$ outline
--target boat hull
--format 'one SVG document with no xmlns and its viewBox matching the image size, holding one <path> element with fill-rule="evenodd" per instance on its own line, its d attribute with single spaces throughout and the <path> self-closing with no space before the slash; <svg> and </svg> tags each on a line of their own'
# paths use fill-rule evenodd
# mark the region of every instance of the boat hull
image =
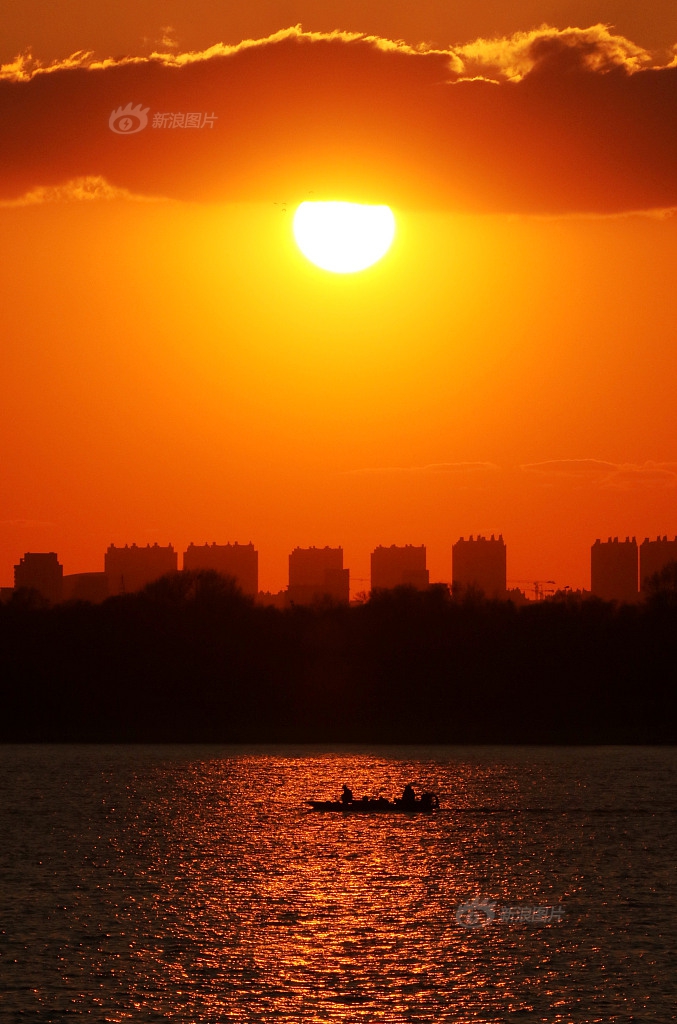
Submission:
<svg viewBox="0 0 677 1024">
<path fill-rule="evenodd" d="M 403 806 L 399 802 L 395 803 L 388 801 L 355 801 L 345 804 L 339 801 L 316 801 L 310 800 L 306 802 L 314 811 L 347 814 L 432 814 L 437 808 L 428 805 L 424 806 L 419 803 L 412 805 Z"/>
</svg>

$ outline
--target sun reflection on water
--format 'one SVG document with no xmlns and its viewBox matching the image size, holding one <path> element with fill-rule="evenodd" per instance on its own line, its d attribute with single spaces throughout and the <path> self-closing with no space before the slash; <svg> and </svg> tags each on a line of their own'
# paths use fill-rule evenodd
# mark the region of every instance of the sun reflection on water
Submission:
<svg viewBox="0 0 677 1024">
<path fill-rule="evenodd" d="M 631 877 L 631 848 L 612 798 L 606 818 L 589 805 L 573 816 L 571 775 L 557 765 L 482 762 L 472 758 L 353 753 L 313 755 L 302 751 L 295 756 L 271 754 L 239 756 L 171 754 L 82 774 L 78 798 L 34 822 L 37 830 L 50 823 L 49 841 L 40 833 L 48 868 L 39 903 L 25 895 L 50 949 L 58 947 L 59 981 L 48 985 L 38 950 L 32 950 L 23 968 L 25 980 L 34 980 L 33 1001 L 53 1014 L 94 1012 L 100 1020 L 263 1021 L 309 1022 L 500 1021 L 522 1013 L 539 1021 L 582 1020 L 577 1008 L 584 997 L 609 1021 L 624 1020 L 622 991 L 627 969 L 600 874 L 600 854 L 581 839 L 601 837 L 600 850 L 614 849 L 617 878 Z M 345 780 L 357 794 L 395 796 L 407 782 L 439 793 L 443 810 L 432 816 L 336 816 L 313 813 L 303 805 L 308 798 L 335 798 Z M 455 917 L 458 906 L 474 898 L 502 903 L 567 903 L 567 924 L 463 927 Z M 573 929 L 574 911 L 583 895 L 596 902 L 596 916 L 581 912 Z M 654 870 L 651 883 L 670 889 L 671 879 Z M 590 985 L 590 965 L 604 962 L 604 972 Z M 609 942 L 592 941 L 602 927 Z M 668 846 L 668 830 L 653 841 Z"/>
<path fill-rule="evenodd" d="M 453 780 L 437 766 L 360 756 L 336 758 L 250 758 L 196 765 L 164 808 L 172 821 L 171 844 L 154 874 L 165 881 L 157 894 L 156 912 L 181 955 L 171 959 L 171 942 L 163 952 L 170 989 L 191 994 L 191 1013 L 196 1020 L 226 1014 L 259 1019 L 298 1019 L 301 1012 L 336 1021 L 405 1020 L 418 1011 L 440 1015 L 453 1003 L 457 1021 L 496 1000 L 515 1009 L 527 1007 L 496 976 L 497 959 L 505 967 L 511 959 L 497 933 L 467 934 L 454 919 L 455 906 L 474 895 L 497 897 L 506 872 L 476 856 L 497 838 L 490 821 L 453 827 L 443 814 L 424 818 L 338 817 L 318 815 L 303 808 L 307 797 L 335 797 L 346 779 L 358 794 L 394 796 L 411 780 L 462 807 L 477 789 L 477 780 L 465 766 L 455 769 Z"/>
</svg>

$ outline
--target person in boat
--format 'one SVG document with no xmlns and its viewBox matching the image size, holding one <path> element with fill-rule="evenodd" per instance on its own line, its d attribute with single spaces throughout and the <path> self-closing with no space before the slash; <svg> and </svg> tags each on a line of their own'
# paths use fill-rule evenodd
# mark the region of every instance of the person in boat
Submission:
<svg viewBox="0 0 677 1024">
<path fill-rule="evenodd" d="M 353 794 L 349 787 L 345 784 L 343 784 L 342 789 L 342 794 L 340 800 L 345 806 L 353 802 Z"/>
<path fill-rule="evenodd" d="M 416 805 L 416 796 L 412 784 L 407 784 L 403 791 L 401 799 L 401 805 L 405 807 L 412 807 Z"/>
</svg>

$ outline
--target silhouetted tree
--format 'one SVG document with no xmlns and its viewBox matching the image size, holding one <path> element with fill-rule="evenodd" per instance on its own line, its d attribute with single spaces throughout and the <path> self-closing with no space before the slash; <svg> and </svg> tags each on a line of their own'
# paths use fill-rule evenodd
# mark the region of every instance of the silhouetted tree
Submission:
<svg viewBox="0 0 677 1024">
<path fill-rule="evenodd" d="M 0 741 L 408 742 L 443 743 L 670 742 L 677 741 L 677 688 L 663 666 L 677 663 L 677 570 L 673 568 L 646 602 L 624 606 L 596 600 L 552 600 L 520 607 L 509 601 L 455 600 L 445 586 L 421 591 L 408 587 L 378 592 L 358 606 L 262 607 L 243 595 L 232 580 L 211 572 L 173 573 L 137 593 L 112 597 L 98 606 L 84 602 L 46 607 L 32 596 L 17 594 L 0 608 Z"/>
<path fill-rule="evenodd" d="M 667 605 L 677 605 L 677 561 L 671 561 L 658 572 L 654 574 L 645 581 L 645 590 L 650 601 L 654 604 Z"/>
<path fill-rule="evenodd" d="M 203 605 L 213 603 L 220 604 L 238 602 L 248 606 L 253 606 L 253 599 L 243 594 L 235 578 L 223 575 L 213 570 L 182 570 L 174 573 L 170 573 L 150 583 L 140 592 L 144 600 L 160 606 L 182 606 L 192 603 Z"/>
<path fill-rule="evenodd" d="M 30 611 L 33 610 L 45 609 L 51 607 L 51 601 L 38 590 L 34 588 L 22 587 L 14 590 L 11 595 L 8 604 L 11 609 L 18 609 Z"/>
</svg>

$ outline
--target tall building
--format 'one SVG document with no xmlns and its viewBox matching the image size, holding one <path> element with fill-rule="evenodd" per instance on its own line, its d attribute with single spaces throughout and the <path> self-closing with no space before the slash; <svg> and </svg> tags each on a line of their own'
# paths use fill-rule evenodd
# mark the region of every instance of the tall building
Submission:
<svg viewBox="0 0 677 1024">
<path fill-rule="evenodd" d="M 343 568 L 343 548 L 320 548 L 313 547 L 304 549 L 296 547 L 289 556 L 289 578 L 288 597 L 290 602 L 296 604 L 310 604 L 328 598 L 339 603 L 349 603 L 349 570 Z"/>
<path fill-rule="evenodd" d="M 633 602 L 638 599 L 638 549 L 636 538 L 627 538 L 623 542 L 616 537 L 605 542 L 597 539 L 591 548 L 591 594 L 608 601 Z"/>
<path fill-rule="evenodd" d="M 391 545 L 390 547 L 377 546 L 371 554 L 371 590 L 388 589 L 400 586 L 409 586 L 425 590 L 429 584 L 429 573 L 426 567 L 426 547 L 410 545 L 400 546 Z"/>
<path fill-rule="evenodd" d="M 169 573 L 177 571 L 177 555 L 171 544 L 163 547 L 156 544 L 139 547 L 135 544 L 123 548 L 110 545 L 105 555 L 105 572 L 108 584 L 108 594 L 113 595 L 138 591 L 148 584 Z"/>
<path fill-rule="evenodd" d="M 501 534 L 496 539 L 493 534 L 490 539 L 480 536 L 474 539 L 472 535 L 466 540 L 462 537 L 452 547 L 452 587 L 464 590 L 470 588 L 481 592 L 488 598 L 506 599 L 506 546 Z"/>
<path fill-rule="evenodd" d="M 21 559 L 19 564 L 14 566 L 14 589 L 32 589 L 38 591 L 41 595 L 52 603 L 57 603 L 62 600 L 63 588 L 63 569 L 55 552 L 39 553 L 26 552 Z"/>
<path fill-rule="evenodd" d="M 238 543 L 221 545 L 214 543 L 199 546 L 191 543 L 183 555 L 183 568 L 187 570 L 213 570 L 225 576 L 233 577 L 244 594 L 255 596 L 258 592 L 258 553 L 252 543 L 242 545 Z"/>
<path fill-rule="evenodd" d="M 665 536 L 652 541 L 647 538 L 641 543 L 639 556 L 640 574 L 640 589 L 645 592 L 647 579 L 664 569 L 669 563 L 677 561 L 677 537 L 671 541 Z"/>
</svg>

